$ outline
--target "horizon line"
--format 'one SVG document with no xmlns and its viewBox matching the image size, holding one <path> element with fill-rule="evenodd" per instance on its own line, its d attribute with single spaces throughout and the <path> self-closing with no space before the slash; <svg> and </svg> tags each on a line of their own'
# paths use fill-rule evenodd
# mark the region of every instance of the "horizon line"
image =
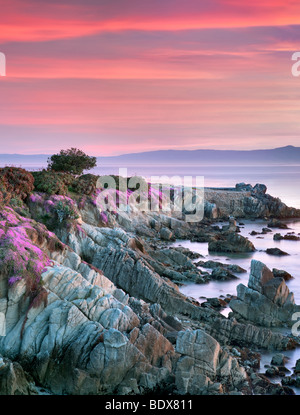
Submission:
<svg viewBox="0 0 300 415">
<path fill-rule="evenodd" d="M 280 147 L 265 148 L 259 149 L 261 148 L 251 149 L 214 149 L 210 148 L 186 149 L 164 149 L 150 150 L 118 154 L 120 155 L 106 155 L 108 156 L 97 155 L 93 157 L 101 158 L 118 157 L 136 154 L 140 154 L 157 152 L 172 151 L 176 152 L 185 151 L 189 152 L 200 151 L 217 151 L 224 152 L 228 151 L 235 152 L 245 152 L 262 151 L 275 150 L 287 148 L 300 148 L 293 145 L 288 145 Z M 15 153 L 0 153 L 0 156 L 34 156 L 38 157 L 39 156 L 43 156 L 48 157 L 54 154 L 59 154 L 57 153 L 48 154 L 44 153 L 33 154 Z"/>
</svg>

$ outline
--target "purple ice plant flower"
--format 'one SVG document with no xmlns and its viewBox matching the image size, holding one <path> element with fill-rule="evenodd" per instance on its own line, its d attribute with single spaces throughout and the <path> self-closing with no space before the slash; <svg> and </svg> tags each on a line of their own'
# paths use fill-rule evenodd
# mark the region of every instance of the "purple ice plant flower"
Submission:
<svg viewBox="0 0 300 415">
<path fill-rule="evenodd" d="M 16 282 L 21 280 L 23 278 L 20 276 L 12 276 L 14 277 L 10 277 L 8 281 L 9 285 L 11 286 L 16 283 Z"/>
</svg>

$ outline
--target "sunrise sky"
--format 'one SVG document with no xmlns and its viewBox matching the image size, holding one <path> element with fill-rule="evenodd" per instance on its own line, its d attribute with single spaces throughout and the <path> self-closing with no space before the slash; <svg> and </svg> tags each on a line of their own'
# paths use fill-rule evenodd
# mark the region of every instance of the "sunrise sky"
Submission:
<svg viewBox="0 0 300 415">
<path fill-rule="evenodd" d="M 91 154 L 101 156 L 162 149 L 244 149 L 273 148 L 289 144 L 299 146 L 300 128 L 300 79 L 292 76 L 292 54 L 300 49 L 300 2 L 296 0 L 263 0 L 248 2 L 235 0 L 0 0 L 0 51 L 7 56 L 7 77 L 0 77 L 0 153 L 47 154 L 56 152 L 63 148 L 78 147 Z"/>
</svg>

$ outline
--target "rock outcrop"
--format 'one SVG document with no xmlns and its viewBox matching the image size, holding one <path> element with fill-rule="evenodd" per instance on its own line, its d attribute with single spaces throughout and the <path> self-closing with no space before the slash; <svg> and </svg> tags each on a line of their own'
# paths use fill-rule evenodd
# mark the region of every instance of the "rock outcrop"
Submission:
<svg viewBox="0 0 300 415">
<path fill-rule="evenodd" d="M 256 184 L 254 187 L 250 184 L 240 183 L 236 185 L 235 189 L 205 189 L 205 200 L 206 206 L 205 213 L 206 217 L 215 218 L 228 218 L 229 216 L 233 216 L 237 218 L 243 218 L 247 217 L 256 218 L 272 217 L 279 218 L 287 218 L 300 217 L 300 210 L 286 206 L 279 198 L 276 198 L 266 193 L 268 188 L 263 184 Z"/>
<path fill-rule="evenodd" d="M 245 320 L 261 326 L 271 327 L 292 326 L 292 314 L 300 310 L 300 306 L 295 305 L 293 293 L 290 292 L 285 282 L 284 278 L 278 277 L 274 277 L 273 273 L 262 263 L 256 260 L 252 260 L 251 265 L 251 270 L 247 287 L 240 283 L 237 287 L 237 298 L 231 300 L 229 305 L 233 311 L 233 315 L 239 320 Z"/>
<path fill-rule="evenodd" d="M 226 318 L 213 308 L 203 307 L 195 300 L 182 294 L 175 283 L 184 281 L 205 282 L 212 278 L 234 278 L 233 273 L 245 271 L 218 263 L 202 265 L 213 268 L 212 275 L 201 271 L 193 261 L 199 256 L 184 248 L 171 248 L 167 243 L 175 238 L 190 239 L 195 236 L 210 242 L 210 249 L 228 252 L 249 252 L 255 249 L 249 240 L 239 235 L 235 220 L 221 230 L 206 223 L 191 225 L 171 214 L 112 211 L 100 212 L 94 199 L 35 193 L 28 198 L 28 217 L 20 216 L 9 206 L 0 211 L 0 314 L 5 317 L 5 334 L 0 337 L 0 390 L 3 394 L 137 394 L 160 390 L 182 394 L 251 393 L 249 378 L 244 368 L 224 347 L 233 345 L 284 350 L 296 346 L 291 338 L 250 323 L 271 327 L 276 324 L 285 324 L 290 312 L 298 309 L 282 278 L 275 278 L 272 273 L 255 264 L 248 287 L 240 288 L 240 295 L 232 301 L 235 318 Z M 235 193 L 236 200 L 244 200 L 240 210 L 245 213 L 245 196 L 264 204 L 265 190 L 262 185 L 246 191 L 242 189 Z M 206 202 L 206 210 L 212 218 L 220 217 L 228 211 L 216 202 Z M 267 325 L 258 312 L 252 312 L 253 300 L 258 309 L 262 300 L 271 311 L 271 321 Z"/>
<path fill-rule="evenodd" d="M 208 250 L 212 252 L 221 252 L 236 253 L 251 252 L 255 251 L 255 247 L 251 241 L 235 232 L 227 231 L 217 234 L 212 238 L 210 240 L 208 246 Z"/>
<path fill-rule="evenodd" d="M 180 394 L 184 394 L 188 393 L 195 394 L 220 394 L 232 391 L 240 391 L 244 388 L 250 388 L 247 379 L 247 375 L 243 367 L 240 367 L 236 359 L 223 351 L 219 343 L 212 337 L 202 330 L 188 331 L 179 332 L 176 344 L 176 351 L 181 355 L 177 362 L 175 374 L 175 380 L 177 389 Z M 222 378 L 222 383 L 218 382 Z"/>
</svg>

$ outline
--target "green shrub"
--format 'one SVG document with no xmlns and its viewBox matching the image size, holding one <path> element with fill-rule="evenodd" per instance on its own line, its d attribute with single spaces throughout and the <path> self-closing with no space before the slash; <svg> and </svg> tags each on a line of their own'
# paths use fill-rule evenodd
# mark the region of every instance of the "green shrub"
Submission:
<svg viewBox="0 0 300 415">
<path fill-rule="evenodd" d="M 34 186 L 35 190 L 53 195 L 57 194 L 58 195 L 66 195 L 68 191 L 68 187 L 72 184 L 74 180 L 73 176 L 67 173 L 58 172 L 43 170 L 39 172 L 33 172 L 32 174 L 34 178 Z"/>
<path fill-rule="evenodd" d="M 10 197 L 18 198 L 24 200 L 30 195 L 34 188 L 34 179 L 32 174 L 21 168 L 9 167 L 0 168 L 0 190 L 5 199 L 8 200 L 10 193 Z"/>
<path fill-rule="evenodd" d="M 96 157 L 92 157 L 87 155 L 83 151 L 76 148 L 72 148 L 67 150 L 61 150 L 59 154 L 52 155 L 48 160 L 48 169 L 53 171 L 70 173 L 76 175 L 82 174 L 84 170 L 89 170 L 95 167 L 97 163 Z"/>
<path fill-rule="evenodd" d="M 96 190 L 96 186 L 99 176 L 91 174 L 86 174 L 81 176 L 76 179 L 75 180 L 72 187 L 76 193 L 84 195 L 90 195 L 95 194 Z"/>
</svg>

